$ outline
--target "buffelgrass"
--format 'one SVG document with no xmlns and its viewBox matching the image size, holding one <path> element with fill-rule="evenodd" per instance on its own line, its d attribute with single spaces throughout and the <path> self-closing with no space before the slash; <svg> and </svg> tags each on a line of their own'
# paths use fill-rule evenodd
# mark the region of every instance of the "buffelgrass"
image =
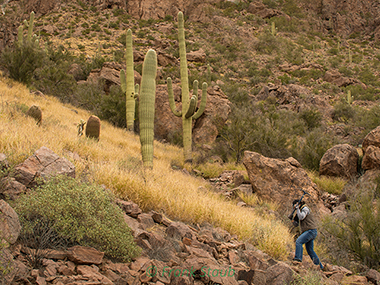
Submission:
<svg viewBox="0 0 380 285">
<path fill-rule="evenodd" d="M 343 189 L 347 182 L 345 179 L 338 177 L 319 176 L 315 171 L 307 171 L 308 176 L 310 177 L 313 182 L 317 184 L 318 187 L 322 190 L 331 194 L 339 195 L 342 194 Z"/>
<path fill-rule="evenodd" d="M 240 208 L 211 191 L 207 191 L 211 186 L 203 179 L 194 177 L 172 169 L 171 165 L 174 160 L 179 167 L 184 167 L 182 150 L 175 146 L 154 142 L 154 170 L 144 170 L 141 163 L 140 144 L 139 137 L 132 133 L 116 128 L 105 122 L 102 122 L 99 141 L 77 136 L 77 122 L 82 119 L 86 120 L 90 114 L 80 109 L 76 109 L 71 106 L 60 103 L 57 99 L 46 96 L 37 96 L 32 94 L 22 85 L 0 78 L 0 92 L 7 104 L 0 105 L 0 151 L 8 155 L 11 164 L 16 164 L 21 162 L 42 146 L 46 146 L 58 154 L 67 158 L 75 164 L 77 177 L 99 185 L 103 184 L 117 196 L 123 199 L 129 199 L 135 202 L 144 210 L 154 209 L 165 213 L 169 218 L 190 223 L 198 223 L 207 222 L 225 229 L 245 240 L 249 240 L 260 249 L 278 259 L 286 259 L 288 255 L 288 250 L 292 242 L 292 238 L 287 229 L 281 222 L 269 217 L 264 218 L 250 209 Z M 43 117 L 41 125 L 37 126 L 34 120 L 25 116 L 22 112 L 13 111 L 12 106 L 23 104 L 30 106 L 34 104 L 41 106 Z"/>
</svg>

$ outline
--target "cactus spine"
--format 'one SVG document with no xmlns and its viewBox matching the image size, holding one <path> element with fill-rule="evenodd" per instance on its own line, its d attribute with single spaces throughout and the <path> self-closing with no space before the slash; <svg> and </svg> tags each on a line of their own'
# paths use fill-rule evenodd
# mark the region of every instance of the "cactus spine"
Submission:
<svg viewBox="0 0 380 285">
<path fill-rule="evenodd" d="M 156 82 L 157 62 L 157 56 L 154 50 L 150 49 L 147 53 L 144 60 L 142 74 L 140 95 L 139 110 L 140 137 L 142 158 L 144 167 L 147 168 L 153 168 L 153 151 L 154 129 L 155 103 Z"/>
<path fill-rule="evenodd" d="M 179 44 L 180 66 L 182 97 L 182 111 L 177 111 L 174 100 L 171 78 L 168 78 L 168 89 L 170 108 L 175 116 L 182 117 L 183 139 L 184 155 L 185 161 L 190 162 L 192 161 L 192 118 L 196 119 L 200 117 L 205 109 L 207 97 L 207 83 L 203 83 L 202 88 L 202 96 L 200 106 L 197 112 L 195 113 L 198 97 L 198 82 L 194 80 L 193 96 L 189 99 L 188 67 L 187 66 L 186 51 L 184 27 L 184 17 L 182 12 L 178 13 Z"/>
<path fill-rule="evenodd" d="M 129 28 L 126 35 L 126 50 L 125 54 L 126 62 L 126 71 L 121 70 L 120 75 L 121 85 L 122 91 L 126 93 L 126 122 L 128 131 L 134 131 L 135 107 L 135 101 L 136 95 L 135 90 L 133 60 L 132 36 L 132 32 Z"/>
</svg>

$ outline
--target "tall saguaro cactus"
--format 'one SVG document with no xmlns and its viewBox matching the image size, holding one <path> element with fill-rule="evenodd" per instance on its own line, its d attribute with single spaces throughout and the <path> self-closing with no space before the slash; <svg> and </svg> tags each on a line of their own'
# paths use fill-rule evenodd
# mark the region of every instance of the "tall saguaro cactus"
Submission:
<svg viewBox="0 0 380 285">
<path fill-rule="evenodd" d="M 202 96 L 200 105 L 198 110 L 196 111 L 198 100 L 198 81 L 194 81 L 193 95 L 190 99 L 189 93 L 188 72 L 186 54 L 185 36 L 184 27 L 184 17 L 182 12 L 178 12 L 178 32 L 179 44 L 180 66 L 182 97 L 182 111 L 177 111 L 175 105 L 171 78 L 168 78 L 168 89 L 170 108 L 175 116 L 182 117 L 183 137 L 184 157 L 187 162 L 192 162 L 192 119 L 198 119 L 203 113 L 206 105 L 207 95 L 207 83 L 202 83 Z"/>
<path fill-rule="evenodd" d="M 140 135 L 141 149 L 143 164 L 145 168 L 153 168 L 153 151 L 154 129 L 155 103 L 156 82 L 157 64 L 157 57 L 156 52 L 151 48 L 147 53 L 145 57 L 143 65 L 142 74 L 140 94 L 139 113 Z"/>
<path fill-rule="evenodd" d="M 126 93 L 126 123 L 128 131 L 134 131 L 135 105 L 135 100 L 137 96 L 135 92 L 134 75 L 134 70 L 132 40 L 132 32 L 129 28 L 126 35 L 126 50 L 125 54 L 126 62 L 126 71 L 122 70 L 120 72 L 121 87 L 123 92 Z"/>
</svg>

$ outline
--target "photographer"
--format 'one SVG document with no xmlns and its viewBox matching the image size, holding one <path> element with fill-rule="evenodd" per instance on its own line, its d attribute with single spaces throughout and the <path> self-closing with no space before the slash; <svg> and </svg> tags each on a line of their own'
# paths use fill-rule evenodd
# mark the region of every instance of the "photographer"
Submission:
<svg viewBox="0 0 380 285">
<path fill-rule="evenodd" d="M 298 264 L 302 262 L 303 252 L 303 245 L 304 243 L 308 254 L 312 260 L 315 265 L 319 265 L 320 269 L 323 269 L 323 266 L 314 250 L 314 240 L 317 235 L 316 222 L 313 215 L 310 210 L 303 201 L 297 200 L 293 200 L 293 206 L 295 214 L 292 218 L 294 224 L 299 223 L 301 231 L 301 235 L 297 238 L 296 243 L 295 258 L 294 256 L 293 263 Z"/>
</svg>

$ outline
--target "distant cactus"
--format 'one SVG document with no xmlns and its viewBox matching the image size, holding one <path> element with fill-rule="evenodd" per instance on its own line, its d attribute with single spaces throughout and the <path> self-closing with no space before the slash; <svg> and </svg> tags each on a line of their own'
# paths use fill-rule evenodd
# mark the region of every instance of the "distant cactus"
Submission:
<svg viewBox="0 0 380 285">
<path fill-rule="evenodd" d="M 86 137 L 90 138 L 94 138 L 98 140 L 99 140 L 101 124 L 101 122 L 99 118 L 97 116 L 91 115 L 88 120 L 87 120 L 85 133 Z"/>
<path fill-rule="evenodd" d="M 346 99 L 347 103 L 351 105 L 353 102 L 354 98 L 355 97 L 351 95 L 351 91 L 349 89 L 347 93 L 347 98 Z"/>
<path fill-rule="evenodd" d="M 271 34 L 274 36 L 278 35 L 277 34 L 277 28 L 275 26 L 275 22 L 272 22 L 271 25 Z"/>
<path fill-rule="evenodd" d="M 140 137 L 142 158 L 144 167 L 149 168 L 153 168 L 153 152 L 154 130 L 155 102 L 156 83 L 157 61 L 157 56 L 154 50 L 150 49 L 147 53 L 144 60 L 142 74 L 140 95 L 139 108 Z"/>
<path fill-rule="evenodd" d="M 36 105 L 32 105 L 28 110 L 26 114 L 31 117 L 35 119 L 37 125 L 40 125 L 42 121 L 42 111 L 40 107 Z"/>
<path fill-rule="evenodd" d="M 120 72 L 121 87 L 123 92 L 126 94 L 126 118 L 127 130 L 132 131 L 134 130 L 135 108 L 135 102 L 136 96 L 135 92 L 134 73 L 133 53 L 132 42 L 132 32 L 129 28 L 126 35 L 126 50 L 125 54 L 126 62 L 126 71 L 122 70 Z"/>
<path fill-rule="evenodd" d="M 197 112 L 195 112 L 198 99 L 197 88 L 199 82 L 194 81 L 193 95 L 190 99 L 189 93 L 188 72 L 186 55 L 186 51 L 184 27 L 184 17 L 182 12 L 178 12 L 178 26 L 180 65 L 180 66 L 182 97 L 182 111 L 177 111 L 174 100 L 171 77 L 167 79 L 168 83 L 168 90 L 170 107 L 174 115 L 182 118 L 183 137 L 184 155 L 185 161 L 190 162 L 192 161 L 192 118 L 196 119 L 200 117 L 205 109 L 207 97 L 207 83 L 203 83 L 202 88 L 202 96 L 200 106 Z"/>
</svg>

